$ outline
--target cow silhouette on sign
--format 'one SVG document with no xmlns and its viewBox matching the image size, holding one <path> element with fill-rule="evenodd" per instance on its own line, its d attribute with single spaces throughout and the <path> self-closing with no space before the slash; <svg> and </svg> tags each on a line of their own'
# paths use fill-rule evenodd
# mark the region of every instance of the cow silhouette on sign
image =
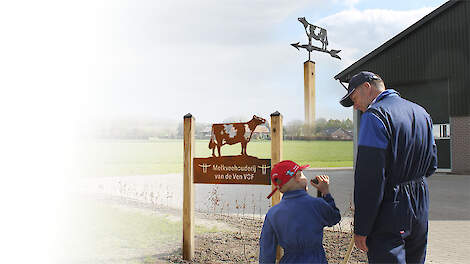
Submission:
<svg viewBox="0 0 470 264">
<path fill-rule="evenodd" d="M 246 149 L 248 143 L 251 139 L 252 135 L 254 131 L 257 126 L 266 122 L 266 120 L 258 116 L 254 115 L 250 121 L 242 123 L 227 123 L 213 124 L 212 127 L 211 138 L 209 144 L 209 149 L 212 149 L 212 156 L 216 158 L 215 151 L 216 146 L 217 148 L 219 158 L 221 154 L 220 150 L 222 146 L 227 144 L 232 145 L 237 143 L 241 143 L 241 155 L 247 155 Z"/>
</svg>

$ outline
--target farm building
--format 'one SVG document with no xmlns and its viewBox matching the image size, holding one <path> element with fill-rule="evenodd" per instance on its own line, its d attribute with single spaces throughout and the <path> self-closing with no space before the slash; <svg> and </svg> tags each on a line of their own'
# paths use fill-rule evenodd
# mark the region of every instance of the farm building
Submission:
<svg viewBox="0 0 470 264">
<path fill-rule="evenodd" d="M 403 97 L 424 107 L 432 117 L 434 125 L 433 129 L 438 150 L 438 167 L 457 173 L 470 172 L 470 8 L 470 1 L 455 0 L 447 2 L 420 20 L 368 54 L 335 76 L 337 80 L 347 83 L 353 75 L 361 71 L 371 71 L 380 75 L 383 79 L 387 88 L 396 89 Z M 361 112 L 354 111 L 355 138 L 358 133 Z"/>
<path fill-rule="evenodd" d="M 257 139 L 267 139 L 269 138 L 270 130 L 267 126 L 263 125 L 260 125 L 256 127 L 253 133 L 253 137 Z"/>
<path fill-rule="evenodd" d="M 349 131 L 342 128 L 328 128 L 320 132 L 321 135 L 332 138 L 333 139 L 352 140 L 353 138 L 353 136 L 352 131 Z"/>
<path fill-rule="evenodd" d="M 342 128 L 338 128 L 330 134 L 331 137 L 337 139 L 342 139 L 349 140 L 353 139 L 353 136 L 352 131 L 348 131 Z"/>
</svg>

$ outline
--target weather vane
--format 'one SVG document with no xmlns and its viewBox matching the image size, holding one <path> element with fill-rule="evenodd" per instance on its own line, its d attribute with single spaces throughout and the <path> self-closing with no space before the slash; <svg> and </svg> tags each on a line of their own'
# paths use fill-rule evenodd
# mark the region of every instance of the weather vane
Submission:
<svg viewBox="0 0 470 264">
<path fill-rule="evenodd" d="M 328 42 L 326 29 L 308 23 L 305 17 L 301 17 L 297 20 L 302 23 L 305 29 L 305 31 L 309 39 L 308 45 L 304 44 L 299 46 L 299 42 L 292 44 L 291 45 L 299 50 L 299 48 L 305 48 L 309 53 L 309 62 L 310 60 L 310 53 L 313 51 L 317 51 L 329 53 L 332 57 L 336 58 L 341 59 L 337 54 L 342 50 L 332 50 L 328 51 L 327 48 Z M 322 47 L 320 48 L 312 45 L 312 38 L 322 42 Z"/>
</svg>

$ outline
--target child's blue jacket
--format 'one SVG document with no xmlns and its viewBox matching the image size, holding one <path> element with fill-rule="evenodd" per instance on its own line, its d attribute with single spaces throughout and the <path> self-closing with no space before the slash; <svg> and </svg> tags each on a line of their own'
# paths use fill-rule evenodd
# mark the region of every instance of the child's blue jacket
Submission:
<svg viewBox="0 0 470 264">
<path fill-rule="evenodd" d="M 333 198 L 329 193 L 323 198 L 317 198 L 311 197 L 305 190 L 297 190 L 284 193 L 281 202 L 270 209 L 265 218 L 260 238 L 260 246 L 259 263 L 274 263 L 276 256 L 276 246 L 279 245 L 284 249 L 284 254 L 279 263 L 327 263 L 326 257 L 322 243 L 323 235 L 323 228 L 326 226 L 332 226 L 338 223 L 341 218 L 339 210 L 336 206 Z"/>
</svg>

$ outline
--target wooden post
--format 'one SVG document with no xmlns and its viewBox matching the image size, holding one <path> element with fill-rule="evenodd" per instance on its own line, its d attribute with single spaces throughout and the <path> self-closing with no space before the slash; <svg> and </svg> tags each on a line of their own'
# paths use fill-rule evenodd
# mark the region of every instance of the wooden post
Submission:
<svg viewBox="0 0 470 264">
<path fill-rule="evenodd" d="M 194 255 L 194 199 L 193 168 L 194 148 L 195 142 L 194 138 L 195 132 L 195 118 L 189 113 L 184 116 L 184 170 L 183 193 L 183 260 L 191 261 Z"/>
<path fill-rule="evenodd" d="M 277 111 L 271 114 L 271 164 L 273 165 L 278 163 L 282 161 L 283 147 L 283 142 L 282 138 L 283 134 L 282 119 L 282 115 Z M 281 192 L 276 192 L 272 197 L 272 206 L 273 206 L 279 203 L 282 196 Z M 272 189 L 274 189 L 274 185 L 272 185 Z"/>
<path fill-rule="evenodd" d="M 315 99 L 316 101 L 315 94 L 315 62 L 309 60 L 309 61 L 304 62 L 304 100 L 305 118 L 305 122 L 310 128 L 314 125 L 315 121 Z M 321 197 L 322 195 L 320 191 L 317 191 L 317 197 Z"/>
<path fill-rule="evenodd" d="M 310 125 L 308 126 L 313 126 L 315 121 L 315 62 L 310 61 L 306 61 L 304 64 L 304 98 L 305 120 L 305 124 Z"/>
<path fill-rule="evenodd" d="M 282 161 L 283 151 L 283 134 L 282 119 L 282 115 L 277 111 L 271 114 L 271 164 L 272 166 Z M 272 197 L 272 206 L 273 206 L 279 203 L 282 195 L 278 190 Z M 278 245 L 276 256 L 277 261 L 279 261 L 281 257 L 281 249 Z M 274 189 L 274 185 L 272 185 L 272 189 Z"/>
</svg>

